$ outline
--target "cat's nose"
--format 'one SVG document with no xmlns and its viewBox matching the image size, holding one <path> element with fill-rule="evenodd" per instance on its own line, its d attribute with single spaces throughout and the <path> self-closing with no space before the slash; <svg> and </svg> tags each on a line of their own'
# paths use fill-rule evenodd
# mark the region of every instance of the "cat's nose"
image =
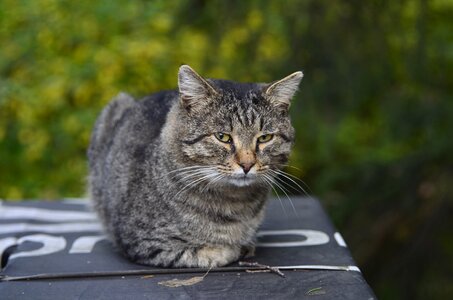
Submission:
<svg viewBox="0 0 453 300">
<path fill-rule="evenodd" d="M 246 175 L 254 165 L 256 163 L 241 163 L 239 164 L 243 170 Z"/>
</svg>

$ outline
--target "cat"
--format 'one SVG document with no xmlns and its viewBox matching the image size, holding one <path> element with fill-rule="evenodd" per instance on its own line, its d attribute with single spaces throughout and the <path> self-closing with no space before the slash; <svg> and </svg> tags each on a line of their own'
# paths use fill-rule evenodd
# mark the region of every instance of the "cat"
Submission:
<svg viewBox="0 0 453 300">
<path fill-rule="evenodd" d="M 96 210 L 108 235 L 120 251 L 131 261 L 141 264 L 163 267 L 215 267 L 227 265 L 254 251 L 255 233 L 263 218 L 265 205 L 277 170 L 287 162 L 294 140 L 294 132 L 288 112 L 289 106 L 303 76 L 302 72 L 296 72 L 280 80 L 269 84 L 257 83 L 239 83 L 226 80 L 204 79 L 188 66 L 183 64 L 178 71 L 178 90 L 157 92 L 137 102 L 129 94 L 121 93 L 106 106 L 96 121 L 88 150 L 89 172 L 89 191 Z"/>
</svg>

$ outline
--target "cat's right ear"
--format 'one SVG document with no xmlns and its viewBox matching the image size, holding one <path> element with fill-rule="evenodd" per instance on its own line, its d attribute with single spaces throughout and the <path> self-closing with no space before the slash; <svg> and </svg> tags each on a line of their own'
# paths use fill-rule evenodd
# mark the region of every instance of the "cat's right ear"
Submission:
<svg viewBox="0 0 453 300">
<path fill-rule="evenodd" d="M 291 100 L 294 96 L 298 89 L 300 83 L 303 77 L 303 73 L 300 71 L 293 73 L 290 75 L 267 86 L 265 92 L 265 96 L 272 104 L 283 112 L 287 112 L 289 108 Z"/>
<path fill-rule="evenodd" d="M 199 75 L 190 67 L 187 65 L 183 65 L 179 68 L 178 77 L 178 84 L 181 103 L 188 111 L 197 111 L 208 103 L 212 99 L 218 94 L 216 90 L 204 79 Z"/>
</svg>

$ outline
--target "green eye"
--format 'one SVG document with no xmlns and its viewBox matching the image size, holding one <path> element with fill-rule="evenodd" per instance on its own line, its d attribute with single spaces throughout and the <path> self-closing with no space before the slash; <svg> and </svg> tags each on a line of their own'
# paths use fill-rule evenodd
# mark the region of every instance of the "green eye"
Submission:
<svg viewBox="0 0 453 300">
<path fill-rule="evenodd" d="M 258 142 L 261 143 L 265 143 L 270 141 L 271 139 L 272 141 L 273 135 L 274 134 L 267 134 L 263 135 L 259 137 L 258 138 Z"/>
<path fill-rule="evenodd" d="M 219 132 L 214 134 L 216 138 L 220 141 L 224 143 L 230 143 L 232 141 L 232 137 L 228 134 Z"/>
</svg>

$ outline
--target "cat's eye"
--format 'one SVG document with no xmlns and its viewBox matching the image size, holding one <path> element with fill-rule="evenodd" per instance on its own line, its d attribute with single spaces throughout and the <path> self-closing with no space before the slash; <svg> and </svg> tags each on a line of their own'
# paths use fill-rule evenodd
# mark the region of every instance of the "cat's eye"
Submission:
<svg viewBox="0 0 453 300">
<path fill-rule="evenodd" d="M 262 135 L 257 139 L 259 143 L 264 143 L 268 142 L 272 139 L 274 135 L 272 134 L 264 134 L 266 135 Z"/>
<path fill-rule="evenodd" d="M 229 134 L 218 132 L 214 134 L 216 138 L 220 141 L 224 143 L 229 143 L 232 141 L 232 137 Z"/>
</svg>

